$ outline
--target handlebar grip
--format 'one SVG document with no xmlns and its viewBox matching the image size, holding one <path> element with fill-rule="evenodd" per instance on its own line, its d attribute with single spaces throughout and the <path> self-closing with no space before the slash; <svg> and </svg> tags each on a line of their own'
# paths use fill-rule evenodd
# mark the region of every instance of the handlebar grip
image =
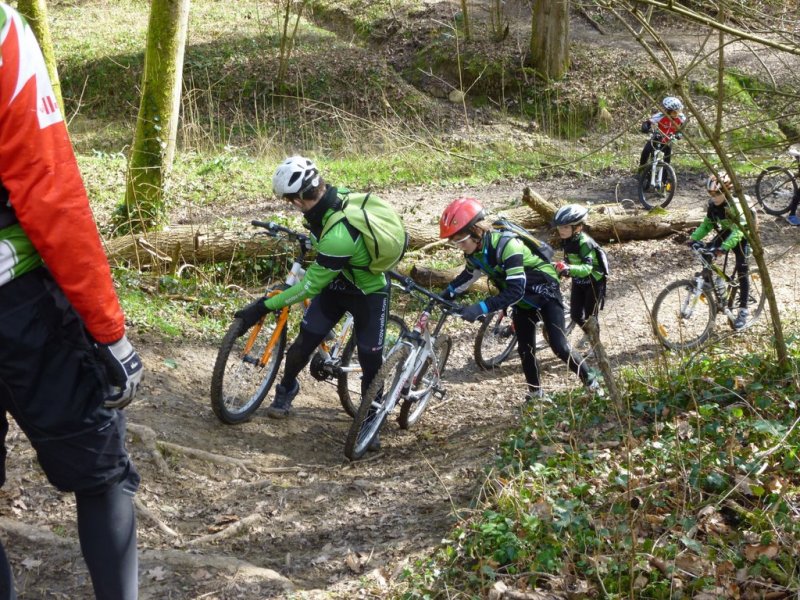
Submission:
<svg viewBox="0 0 800 600">
<path fill-rule="evenodd" d="M 252 220 L 251 225 L 258 227 L 266 228 L 269 229 L 273 225 L 271 222 L 267 222 L 256 220 Z"/>
</svg>

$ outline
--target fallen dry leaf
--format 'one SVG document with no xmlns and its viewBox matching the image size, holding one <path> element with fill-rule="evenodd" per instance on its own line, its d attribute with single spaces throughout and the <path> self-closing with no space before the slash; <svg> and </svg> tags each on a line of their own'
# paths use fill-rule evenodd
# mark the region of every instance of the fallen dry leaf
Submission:
<svg viewBox="0 0 800 600">
<path fill-rule="evenodd" d="M 744 547 L 744 557 L 750 562 L 754 562 L 763 556 L 767 558 L 773 558 L 778 555 L 779 548 L 775 545 L 765 545 L 757 544 L 755 545 L 748 545 Z"/>
</svg>

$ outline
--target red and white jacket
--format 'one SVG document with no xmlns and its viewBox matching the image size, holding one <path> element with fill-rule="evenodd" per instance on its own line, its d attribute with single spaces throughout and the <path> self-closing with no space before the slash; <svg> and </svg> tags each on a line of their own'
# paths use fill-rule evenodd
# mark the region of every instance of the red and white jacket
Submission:
<svg viewBox="0 0 800 600">
<path fill-rule="evenodd" d="M 16 11 L 7 5 L 0 3 L 0 183 L 7 192 L 8 202 L 0 211 L 13 211 L 12 223 L 0 228 L 0 286 L 41 264 L 41 258 L 95 340 L 101 343 L 113 343 L 124 335 L 124 318 L 113 284 L 110 270 L 93 217 L 61 111 L 57 105 L 41 51 L 30 27 Z"/>
</svg>

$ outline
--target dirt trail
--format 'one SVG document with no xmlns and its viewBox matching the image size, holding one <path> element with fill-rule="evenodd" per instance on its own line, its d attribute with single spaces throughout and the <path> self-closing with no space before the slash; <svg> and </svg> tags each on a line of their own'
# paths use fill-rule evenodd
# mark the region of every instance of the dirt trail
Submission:
<svg viewBox="0 0 800 600">
<path fill-rule="evenodd" d="M 394 422 L 387 423 L 381 452 L 353 465 L 343 458 L 343 441 L 350 421 L 340 407 L 333 387 L 303 375 L 294 415 L 282 421 L 269 420 L 261 409 L 252 421 L 239 426 L 222 426 L 211 413 L 208 400 L 209 378 L 216 350 L 213 346 L 171 342 L 132 333 L 147 365 L 147 379 L 141 396 L 127 412 L 134 432 L 151 429 L 159 442 L 167 442 L 166 461 L 161 467 L 140 435 L 131 435 L 130 449 L 144 479 L 138 498 L 144 510 L 139 521 L 142 598 L 198 598 L 233 599 L 353 597 L 365 585 L 377 596 L 408 561 L 433 549 L 454 522 L 454 507 L 467 507 L 478 492 L 484 467 L 491 462 L 494 449 L 517 419 L 523 381 L 516 358 L 493 372 L 478 371 L 471 357 L 475 327 L 454 322 L 447 328 L 456 340 L 448 368 L 446 399 L 432 404 L 420 423 L 410 431 L 400 431 Z M 76 544 L 73 498 L 57 494 L 30 465 L 35 459 L 24 438 L 15 428 L 10 437 L 9 481 L 3 489 L 4 517 L 26 525 L 7 540 L 22 598 L 87 598 L 92 595 Z M 648 303 L 667 282 L 692 271 L 687 251 L 670 239 L 607 247 L 614 268 L 606 308 L 601 316 L 602 335 L 615 367 L 638 363 L 658 352 L 649 332 L 642 296 Z M 780 267 L 772 270 L 784 316 L 796 324 L 795 300 L 800 286 L 796 244 L 800 231 L 762 214 L 762 230 L 770 257 L 779 257 Z M 498 206 L 519 193 L 519 184 L 425 194 L 424 212 L 431 218 L 454 196 L 470 194 Z M 533 187 L 552 197 L 605 200 L 613 193 L 613 182 L 600 194 L 597 181 L 584 185 L 554 181 Z M 577 381 L 548 350 L 541 353 L 545 387 L 550 391 L 576 386 Z M 416 203 L 420 193 L 414 189 L 385 195 L 400 205 Z M 675 206 L 697 205 L 699 186 L 687 186 Z M 179 447 L 202 450 L 220 457 L 220 462 L 190 455 Z M 239 522 L 246 525 L 235 535 L 210 536 Z M 47 532 L 50 541 L 32 540 L 32 532 Z M 290 585 L 300 593 L 288 594 Z"/>
</svg>

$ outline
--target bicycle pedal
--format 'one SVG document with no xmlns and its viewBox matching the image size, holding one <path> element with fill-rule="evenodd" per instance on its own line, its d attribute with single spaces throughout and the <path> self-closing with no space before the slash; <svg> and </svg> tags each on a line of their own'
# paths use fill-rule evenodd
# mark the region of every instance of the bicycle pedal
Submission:
<svg viewBox="0 0 800 600">
<path fill-rule="evenodd" d="M 260 363 L 259 359 L 251 356 L 249 355 L 245 355 L 242 357 L 242 361 L 248 364 L 258 366 Z"/>
<path fill-rule="evenodd" d="M 438 399 L 443 400 L 447 392 L 447 390 L 438 386 L 436 386 L 433 391 L 433 395 L 437 397 Z"/>
</svg>

